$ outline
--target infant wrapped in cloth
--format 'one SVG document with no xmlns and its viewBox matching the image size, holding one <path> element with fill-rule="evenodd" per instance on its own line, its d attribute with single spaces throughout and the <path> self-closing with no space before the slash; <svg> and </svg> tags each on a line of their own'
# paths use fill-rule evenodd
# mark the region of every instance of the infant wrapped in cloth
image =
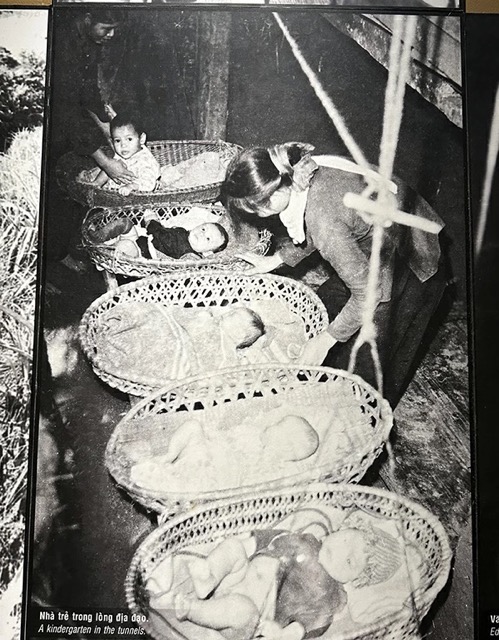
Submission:
<svg viewBox="0 0 499 640">
<path fill-rule="evenodd" d="M 159 303 L 135 302 L 119 305 L 102 315 L 96 337 L 96 350 L 105 368 L 110 371 L 126 371 L 130 379 L 149 379 L 155 387 L 169 380 L 175 380 L 229 366 L 277 361 L 284 362 L 297 357 L 305 340 L 304 329 L 301 321 L 281 301 L 267 300 L 244 304 L 216 307 L 185 308 L 178 306 L 167 307 Z"/>
</svg>

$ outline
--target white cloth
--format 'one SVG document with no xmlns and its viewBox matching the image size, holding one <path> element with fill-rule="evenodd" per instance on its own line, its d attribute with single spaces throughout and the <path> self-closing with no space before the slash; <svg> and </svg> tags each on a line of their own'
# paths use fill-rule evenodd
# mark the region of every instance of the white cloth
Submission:
<svg viewBox="0 0 499 640">
<path fill-rule="evenodd" d="M 289 235 L 294 244 L 302 244 L 305 240 L 305 224 L 304 219 L 309 189 L 308 188 L 303 191 L 296 191 L 292 190 L 289 203 L 286 209 L 279 214 L 280 219 L 286 228 Z"/>
<path fill-rule="evenodd" d="M 364 176 L 367 179 L 371 179 L 375 182 L 380 183 L 384 181 L 381 175 L 373 169 L 366 169 L 358 165 L 354 162 L 341 156 L 327 155 L 316 155 L 311 158 L 320 166 L 328 167 L 341 170 L 346 172 L 353 173 Z M 397 194 L 397 186 L 392 180 L 387 181 L 388 191 L 393 194 Z"/>
<path fill-rule="evenodd" d="M 289 203 L 287 208 L 279 214 L 281 221 L 284 225 L 293 243 L 297 245 L 302 244 L 305 240 L 305 212 L 309 188 L 302 191 L 298 191 L 292 190 Z M 384 180 L 380 174 L 373 169 L 365 169 L 349 159 L 340 156 L 328 155 L 319 155 L 310 157 L 320 166 L 332 168 L 364 176 L 367 180 L 371 180 L 376 184 L 381 184 Z M 389 192 L 393 194 L 397 194 L 397 186 L 391 179 L 387 184 Z"/>
</svg>

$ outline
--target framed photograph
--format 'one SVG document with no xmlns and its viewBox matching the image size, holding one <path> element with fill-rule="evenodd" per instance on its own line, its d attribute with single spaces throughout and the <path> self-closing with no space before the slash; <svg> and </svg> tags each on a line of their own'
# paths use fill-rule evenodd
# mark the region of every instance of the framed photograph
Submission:
<svg viewBox="0 0 499 640">
<path fill-rule="evenodd" d="M 26 586 L 25 638 L 120 638 L 135 635 L 157 638 L 366 638 L 379 633 L 388 637 L 445 640 L 450 618 L 458 638 L 473 636 L 471 446 L 468 347 L 470 237 L 466 201 L 460 14 L 427 4 L 421 13 L 376 3 L 343 3 L 320 8 L 81 5 L 60 3 L 51 12 L 50 108 L 46 133 L 34 430 L 38 433 L 32 463 L 30 557 Z"/>
</svg>

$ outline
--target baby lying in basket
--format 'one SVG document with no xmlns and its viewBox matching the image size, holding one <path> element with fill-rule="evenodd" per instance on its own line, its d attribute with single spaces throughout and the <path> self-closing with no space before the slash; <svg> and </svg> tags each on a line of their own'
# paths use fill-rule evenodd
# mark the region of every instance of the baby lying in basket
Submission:
<svg viewBox="0 0 499 640">
<path fill-rule="evenodd" d="M 120 184 L 109 178 L 106 172 L 98 168 L 82 172 L 79 176 L 79 182 L 89 182 L 93 185 L 107 190 L 116 191 L 121 195 L 126 196 L 133 192 L 151 192 L 156 188 L 160 175 L 160 165 L 145 144 L 146 140 L 146 135 L 136 116 L 132 114 L 119 114 L 114 117 L 110 124 L 111 140 L 114 151 L 114 159 L 120 160 L 130 172 L 135 175 L 134 181 L 127 185 Z"/>
<path fill-rule="evenodd" d="M 166 258 L 178 259 L 190 255 L 194 257 L 208 257 L 224 250 L 229 242 L 229 234 L 221 224 L 214 222 L 202 222 L 189 230 L 181 226 L 174 226 L 166 227 L 161 224 L 159 217 L 154 211 L 146 211 L 143 217 L 143 224 L 134 225 L 129 218 L 123 217 L 109 223 L 99 230 L 90 232 L 90 236 L 93 241 L 114 246 L 116 250 L 131 257 L 137 257 L 141 256 L 147 259 L 160 260 Z"/>
<path fill-rule="evenodd" d="M 193 548 L 168 557 L 153 574 L 146 585 L 150 594 L 149 607 L 166 621 L 187 621 L 202 628 L 217 630 L 226 640 L 250 640 L 257 637 L 269 640 L 300 640 L 321 635 L 340 619 L 348 619 L 358 624 L 372 623 L 376 618 L 399 611 L 414 588 L 413 581 L 420 570 L 422 561 L 415 549 L 404 548 L 394 528 L 390 532 L 373 524 L 373 518 L 355 510 L 343 520 L 340 527 L 332 527 L 327 516 L 294 532 L 286 529 L 256 530 L 249 535 L 228 537 L 206 555 Z M 404 576 L 405 588 L 400 588 L 400 574 Z M 383 590 L 391 580 L 393 590 Z M 353 595 L 355 591 L 362 594 L 361 599 Z M 300 516 L 300 510 L 292 517 Z M 188 636 L 190 627 L 185 627 Z"/>
<path fill-rule="evenodd" d="M 359 461 L 372 432 L 371 423 L 351 391 L 341 385 L 315 385 L 311 388 L 297 387 L 288 393 L 272 395 L 265 398 L 246 398 L 242 401 L 223 403 L 205 409 L 201 412 L 177 412 L 166 416 L 148 417 L 146 423 L 141 420 L 136 437 L 130 438 L 124 435 L 120 446 L 121 458 L 127 470 L 129 481 L 140 488 L 170 497 L 177 493 L 196 495 L 207 492 L 254 486 L 312 473 L 327 476 L 333 471 L 343 467 L 356 456 Z"/>
<path fill-rule="evenodd" d="M 243 355 L 251 357 L 250 349 L 265 333 L 265 327 L 259 314 L 245 306 L 216 308 L 186 309 L 180 307 L 166 308 L 160 304 L 135 302 L 118 307 L 103 315 L 100 330 L 97 336 L 97 349 L 112 367 L 125 368 L 134 375 L 153 377 L 159 380 L 177 380 L 200 372 L 207 368 L 211 370 L 221 367 L 237 364 Z M 261 357 L 260 348 L 255 355 Z"/>
</svg>

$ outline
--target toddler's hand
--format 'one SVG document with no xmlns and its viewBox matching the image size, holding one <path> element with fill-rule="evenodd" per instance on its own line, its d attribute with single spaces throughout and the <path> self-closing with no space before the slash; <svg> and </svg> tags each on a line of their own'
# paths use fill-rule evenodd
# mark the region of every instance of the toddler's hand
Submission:
<svg viewBox="0 0 499 640">
<path fill-rule="evenodd" d="M 122 186 L 118 188 L 118 193 L 123 196 L 128 196 L 132 192 L 132 188 L 129 186 Z"/>
<path fill-rule="evenodd" d="M 160 219 L 158 213 L 153 210 L 148 209 L 147 211 L 146 209 L 143 215 L 143 220 L 146 224 L 151 221 L 154 220 L 160 222 Z"/>
</svg>

